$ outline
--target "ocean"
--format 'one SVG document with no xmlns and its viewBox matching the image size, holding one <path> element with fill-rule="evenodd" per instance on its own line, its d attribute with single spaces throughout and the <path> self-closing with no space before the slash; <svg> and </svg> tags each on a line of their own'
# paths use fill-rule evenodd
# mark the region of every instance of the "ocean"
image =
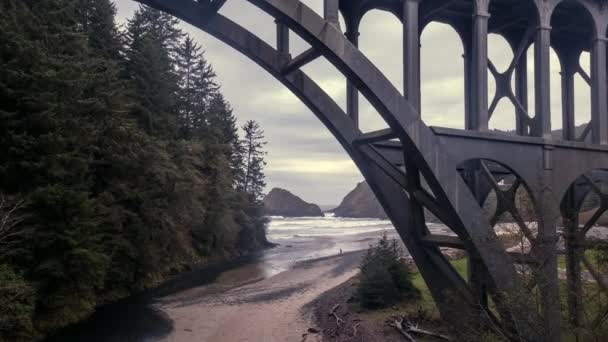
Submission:
<svg viewBox="0 0 608 342">
<path fill-rule="evenodd" d="M 267 233 L 269 241 L 278 245 L 277 247 L 267 250 L 260 261 L 266 271 L 265 276 L 270 276 L 288 269 L 297 262 L 326 257 L 342 253 L 367 249 L 370 245 L 374 244 L 386 234 L 389 238 L 400 239 L 390 220 L 373 219 L 345 218 L 334 217 L 330 212 L 323 217 L 306 217 L 298 218 L 270 217 Z M 439 224 L 428 223 L 429 229 L 436 234 L 445 234 L 449 232 L 446 226 Z"/>
</svg>

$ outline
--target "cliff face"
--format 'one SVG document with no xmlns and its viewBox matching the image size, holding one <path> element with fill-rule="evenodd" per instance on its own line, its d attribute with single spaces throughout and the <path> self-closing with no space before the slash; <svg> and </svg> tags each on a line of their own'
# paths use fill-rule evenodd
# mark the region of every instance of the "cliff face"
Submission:
<svg viewBox="0 0 608 342">
<path fill-rule="evenodd" d="M 322 217 L 323 213 L 317 205 L 308 203 L 284 189 L 274 188 L 266 196 L 263 201 L 266 215 L 271 216 L 298 217 Z"/>
<path fill-rule="evenodd" d="M 386 219 L 387 217 L 382 207 L 366 182 L 361 182 L 356 187 L 356 188 L 346 195 L 339 207 L 335 208 L 333 211 L 336 217 L 361 218 L 375 218 Z"/>
</svg>

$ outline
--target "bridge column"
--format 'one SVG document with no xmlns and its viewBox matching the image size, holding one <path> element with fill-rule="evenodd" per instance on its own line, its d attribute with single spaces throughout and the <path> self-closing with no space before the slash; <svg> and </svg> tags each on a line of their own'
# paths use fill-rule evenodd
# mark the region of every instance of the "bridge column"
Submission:
<svg viewBox="0 0 608 342">
<path fill-rule="evenodd" d="M 287 55 L 290 53 L 289 34 L 289 28 L 284 24 L 278 21 L 276 21 L 277 31 L 277 51 L 282 54 Z"/>
<path fill-rule="evenodd" d="M 324 16 L 325 20 L 326 20 L 334 25 L 339 28 L 340 28 L 339 17 L 339 0 L 324 0 Z"/>
<path fill-rule="evenodd" d="M 526 55 L 525 55 L 519 60 L 515 70 L 515 96 L 525 111 L 519 108 L 516 108 L 516 125 L 517 135 L 525 136 L 529 135 L 528 126 L 529 122 L 528 117 L 529 106 L 528 99 L 528 67 Z"/>
<path fill-rule="evenodd" d="M 591 72 L 592 82 L 591 87 L 592 109 L 592 117 L 591 121 L 592 127 L 592 142 L 595 144 L 608 144 L 608 103 L 605 98 L 608 92 L 607 81 L 607 64 L 606 52 L 607 46 L 605 37 L 594 39 L 591 57 Z"/>
<path fill-rule="evenodd" d="M 562 138 L 565 140 L 576 140 L 575 123 L 575 91 L 574 80 L 579 62 L 580 52 L 574 54 L 569 48 L 557 49 L 561 64 L 562 102 L 562 113 L 563 129 Z"/>
<path fill-rule="evenodd" d="M 490 15 L 488 11 L 489 7 L 489 0 L 475 0 L 475 6 L 473 18 L 472 51 L 472 74 L 471 79 L 472 85 L 472 101 L 471 106 L 472 112 L 467 123 L 467 129 L 484 131 L 488 129 L 488 48 L 487 44 L 488 32 L 488 23 Z"/>
<path fill-rule="evenodd" d="M 535 126 L 532 135 L 549 139 L 551 138 L 551 119 L 550 96 L 550 40 L 551 28 L 548 23 L 542 23 L 538 28 L 535 44 L 535 108 L 536 106 Z"/>
<path fill-rule="evenodd" d="M 348 116 L 352 119 L 356 127 L 359 127 L 359 92 L 356 86 L 351 82 L 347 80 L 347 112 Z M 358 47 L 358 42 L 360 33 L 358 32 L 358 28 L 349 27 L 345 34 L 347 39 L 354 45 Z"/>
<path fill-rule="evenodd" d="M 566 252 L 567 289 L 568 317 L 571 325 L 577 329 L 580 325 L 583 313 L 581 271 L 581 248 L 578 235 L 579 223 L 579 211 L 576 204 L 576 191 L 577 187 L 575 183 L 565 196 L 565 202 L 564 232 Z M 577 332 L 577 341 L 581 339 Z"/>
<path fill-rule="evenodd" d="M 403 10 L 403 32 L 404 80 L 404 87 L 403 91 L 406 98 L 421 115 L 421 109 L 420 71 L 420 44 L 419 21 L 419 4 L 420 0 L 405 0 Z"/>
</svg>

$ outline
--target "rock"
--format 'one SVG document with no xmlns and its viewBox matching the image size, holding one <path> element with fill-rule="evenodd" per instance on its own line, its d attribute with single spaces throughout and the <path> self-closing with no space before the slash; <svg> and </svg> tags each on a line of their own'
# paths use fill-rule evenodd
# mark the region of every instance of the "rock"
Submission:
<svg viewBox="0 0 608 342">
<path fill-rule="evenodd" d="M 320 331 L 314 328 L 309 328 L 308 331 L 309 333 L 318 334 L 319 332 Z"/>
<path fill-rule="evenodd" d="M 265 213 L 268 216 L 299 217 L 322 217 L 324 215 L 319 206 L 315 204 L 305 202 L 304 200 L 286 190 L 278 188 L 274 188 L 266 195 L 263 201 Z"/>
<path fill-rule="evenodd" d="M 339 207 L 338 207 L 330 211 L 337 217 L 352 218 L 369 218 L 388 219 L 388 217 L 369 186 L 366 182 L 362 182 L 357 184 L 356 188 L 346 195 Z M 425 209 L 426 222 L 438 222 L 437 218 Z"/>
<path fill-rule="evenodd" d="M 346 195 L 339 207 L 335 208 L 333 211 L 336 217 L 357 218 L 375 218 L 386 219 L 387 217 L 382 207 L 366 182 L 361 182 L 356 187 L 356 188 Z"/>
</svg>

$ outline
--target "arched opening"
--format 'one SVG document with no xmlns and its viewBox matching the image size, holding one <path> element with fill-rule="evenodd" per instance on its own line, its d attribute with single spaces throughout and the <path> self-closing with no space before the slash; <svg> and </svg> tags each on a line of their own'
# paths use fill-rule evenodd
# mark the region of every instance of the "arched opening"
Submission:
<svg viewBox="0 0 608 342">
<path fill-rule="evenodd" d="M 563 128 L 562 101 L 561 71 L 559 58 L 554 48 L 550 48 L 550 85 L 551 107 L 551 126 L 553 133 L 553 137 L 558 139 L 560 138 L 559 131 Z"/>
<path fill-rule="evenodd" d="M 568 322 L 581 340 L 601 340 L 608 330 L 608 324 L 604 313 L 608 311 L 608 251 L 606 247 L 608 242 L 608 170 L 594 170 L 581 176 L 574 181 L 562 199 L 561 208 L 563 220 L 564 253 L 558 257 L 558 263 L 559 271 L 566 274 L 566 290 L 564 294 L 568 307 Z"/>
<path fill-rule="evenodd" d="M 584 138 L 581 136 L 583 129 L 591 122 L 591 85 L 588 83 L 591 73 L 590 65 L 591 61 L 591 56 L 589 52 L 585 51 L 581 53 L 579 61 L 580 70 L 576 75 L 574 80 L 575 98 L 574 102 L 575 110 L 575 118 L 574 122 L 579 131 L 577 135 L 580 138 Z"/>
<path fill-rule="evenodd" d="M 535 201 L 528 185 L 523 178 L 507 166 L 492 160 L 484 159 L 472 159 L 463 162 L 457 166 L 461 176 L 473 194 L 503 247 L 510 255 L 523 282 L 527 284 L 535 284 L 535 267 L 529 262 L 532 249 L 537 242 L 539 219 Z M 483 287 L 484 279 L 484 269 L 475 267 L 475 259 L 470 259 L 468 272 L 479 273 L 470 278 L 482 283 L 477 285 Z M 533 285 L 528 288 L 535 297 L 539 295 L 538 286 Z"/>
<path fill-rule="evenodd" d="M 488 37 L 488 86 L 489 90 L 488 99 L 489 128 L 494 130 L 523 135 L 529 135 L 531 130 L 534 104 L 529 101 L 528 97 L 534 95 L 534 86 L 529 82 L 535 78 L 529 72 L 534 63 L 528 61 L 528 54 L 534 35 L 530 28 L 537 26 L 538 14 L 534 1 L 528 0 L 515 3 L 507 3 L 495 1 L 489 1 L 490 18 L 488 24 L 488 29 L 491 34 Z M 519 14 L 515 17 L 511 13 Z"/>
<path fill-rule="evenodd" d="M 591 139 L 591 130 L 589 125 L 591 120 L 590 63 L 590 54 L 586 51 L 591 51 L 593 38 L 596 36 L 594 19 L 588 10 L 578 1 L 566 0 L 559 3 L 552 13 L 551 22 L 551 44 L 558 57 L 552 58 L 552 82 L 551 86 L 552 96 L 552 122 L 556 123 L 560 116 L 562 125 L 553 124 L 554 130 L 559 129 L 559 137 L 568 140 L 578 140 L 582 141 Z M 556 99 L 563 99 L 562 103 L 557 103 Z"/>
<path fill-rule="evenodd" d="M 476 159 L 463 162 L 458 167 L 461 176 L 474 194 L 491 224 L 499 236 L 503 236 L 503 243 L 506 249 L 528 253 L 537 235 L 538 220 L 536 206 L 530 190 L 524 179 L 505 165 L 491 160 L 481 159 Z"/>
<path fill-rule="evenodd" d="M 426 26 L 421 36 L 421 98 L 422 118 L 427 125 L 463 129 L 465 125 L 464 76 L 463 46 L 460 37 L 450 25 L 434 22 Z"/>
<path fill-rule="evenodd" d="M 359 49 L 389 80 L 395 88 L 400 90 L 403 95 L 403 50 L 402 25 L 400 20 L 390 12 L 379 10 L 372 10 L 364 15 L 359 25 Z M 359 107 L 360 127 L 363 132 L 384 129 L 387 125 L 374 108 L 364 96 L 359 96 Z M 382 36 L 382 40 L 377 38 Z"/>
<path fill-rule="evenodd" d="M 513 50 L 505 38 L 497 34 L 490 34 L 488 37 L 488 55 L 489 71 L 488 76 L 489 122 L 489 129 L 502 132 L 511 133 L 515 133 L 516 129 L 516 115 L 515 106 L 509 98 L 507 93 L 512 91 L 504 87 L 511 87 L 513 90 L 513 76 L 508 79 L 502 77 L 508 70 L 514 58 Z M 507 84 L 496 84 L 502 82 Z"/>
</svg>

